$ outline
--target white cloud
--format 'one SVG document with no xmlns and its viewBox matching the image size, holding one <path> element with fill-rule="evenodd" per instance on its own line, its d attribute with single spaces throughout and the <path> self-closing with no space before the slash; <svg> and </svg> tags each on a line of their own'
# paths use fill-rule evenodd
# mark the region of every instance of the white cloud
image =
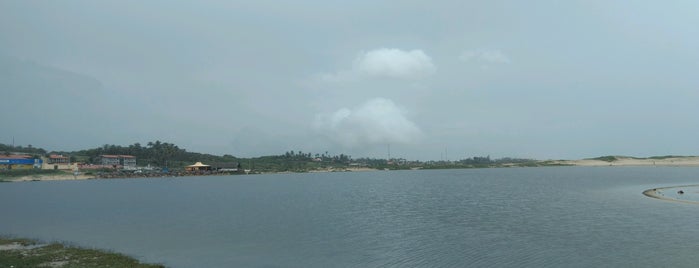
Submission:
<svg viewBox="0 0 699 268">
<path fill-rule="evenodd" d="M 436 72 L 436 67 L 429 56 L 420 49 L 407 51 L 399 49 L 380 48 L 366 52 L 362 52 L 358 54 L 350 68 L 332 73 L 322 73 L 315 76 L 316 81 L 328 82 L 332 83 L 357 81 L 367 78 L 386 78 L 406 80 L 415 80 L 424 78 L 433 74 Z"/>
<path fill-rule="evenodd" d="M 352 147 L 369 144 L 394 143 L 411 143 L 416 141 L 420 138 L 422 131 L 413 122 L 406 118 L 405 114 L 392 100 L 381 98 L 375 98 L 366 102 L 354 109 L 342 108 L 333 113 L 317 115 L 314 127 L 322 134 L 326 135 L 335 141 L 347 147 Z"/>
<path fill-rule="evenodd" d="M 511 62 L 508 56 L 498 50 L 469 50 L 461 53 L 458 58 L 463 61 L 470 62 L 468 61 L 473 61 L 481 63 L 499 63 L 506 64 Z"/>
<path fill-rule="evenodd" d="M 421 50 L 415 50 L 407 51 L 396 49 L 381 48 L 360 54 L 354 63 L 354 70 L 370 76 L 384 77 L 404 79 L 413 79 L 422 78 L 433 74 L 436 70 L 431 58 Z"/>
</svg>

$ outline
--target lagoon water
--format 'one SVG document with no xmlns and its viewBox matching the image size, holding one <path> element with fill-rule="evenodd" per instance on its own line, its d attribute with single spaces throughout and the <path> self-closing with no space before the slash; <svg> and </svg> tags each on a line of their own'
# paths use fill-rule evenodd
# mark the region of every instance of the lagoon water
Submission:
<svg viewBox="0 0 699 268">
<path fill-rule="evenodd" d="M 699 261 L 699 206 L 659 200 L 642 196 L 642 190 L 665 186 L 699 184 L 699 168 L 643 167 L 551 167 L 531 168 L 360 172 L 140 179 L 0 183 L 0 234 L 66 242 L 77 245 L 111 250 L 172 267 L 541 267 L 695 267 Z"/>
</svg>

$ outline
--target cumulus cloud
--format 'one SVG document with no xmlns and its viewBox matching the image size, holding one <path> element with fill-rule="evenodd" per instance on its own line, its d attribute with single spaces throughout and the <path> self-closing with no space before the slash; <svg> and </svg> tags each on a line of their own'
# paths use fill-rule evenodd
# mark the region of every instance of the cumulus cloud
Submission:
<svg viewBox="0 0 699 268">
<path fill-rule="evenodd" d="M 433 74 L 436 70 L 436 66 L 432 63 L 432 59 L 421 50 L 416 50 L 406 51 L 398 49 L 381 48 L 363 53 L 358 56 L 354 63 L 354 69 L 364 74 L 371 76 L 407 79 L 412 79 L 421 78 Z"/>
<path fill-rule="evenodd" d="M 470 62 L 468 61 L 473 61 L 481 63 L 495 63 L 506 64 L 511 62 L 508 56 L 498 50 L 469 50 L 461 53 L 458 58 L 463 61 Z"/>
<path fill-rule="evenodd" d="M 361 80 L 367 78 L 386 78 L 406 80 L 415 80 L 424 78 L 433 74 L 436 72 L 436 67 L 429 56 L 421 50 L 417 49 L 408 51 L 394 48 L 381 48 L 358 54 L 350 68 L 333 73 L 326 73 L 317 75 L 315 79 L 325 82 L 347 82 Z"/>
<path fill-rule="evenodd" d="M 338 110 L 333 113 L 317 115 L 314 125 L 316 130 L 329 137 L 333 140 L 347 147 L 352 147 L 369 144 L 396 143 L 411 143 L 417 141 L 421 135 L 421 131 L 413 122 L 406 118 L 405 114 L 393 101 L 383 98 L 376 98 L 368 101 L 359 106 L 354 109 L 343 108 Z"/>
</svg>

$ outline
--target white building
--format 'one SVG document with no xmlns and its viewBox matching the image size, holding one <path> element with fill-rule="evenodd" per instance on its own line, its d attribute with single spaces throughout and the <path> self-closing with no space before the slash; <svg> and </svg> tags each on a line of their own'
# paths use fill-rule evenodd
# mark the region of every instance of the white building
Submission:
<svg viewBox="0 0 699 268">
<path fill-rule="evenodd" d="M 126 168 L 128 169 L 137 167 L 136 166 L 136 157 L 131 155 L 101 155 L 100 158 L 100 163 L 101 165 Z"/>
</svg>

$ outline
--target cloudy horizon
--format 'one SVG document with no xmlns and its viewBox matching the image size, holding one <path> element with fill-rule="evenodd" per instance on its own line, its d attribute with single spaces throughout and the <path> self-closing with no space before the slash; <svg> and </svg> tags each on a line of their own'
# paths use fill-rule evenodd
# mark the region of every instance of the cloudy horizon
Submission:
<svg viewBox="0 0 699 268">
<path fill-rule="evenodd" d="M 486 1 L 358 1 L 346 3 L 307 0 L 288 5 L 270 1 L 208 1 L 193 3 L 173 3 L 169 1 L 12 1 L 0 1 L 0 143 L 26 145 L 66 151 L 98 147 L 104 144 L 126 145 L 158 140 L 173 143 L 189 151 L 246 157 L 279 154 L 292 150 L 317 153 L 348 154 L 354 157 L 385 157 L 390 144 L 391 156 L 420 160 L 437 160 L 447 155 L 452 161 L 473 156 L 516 157 L 543 159 L 575 159 L 608 155 L 650 156 L 657 155 L 697 155 L 699 80 L 694 72 L 699 68 L 699 17 L 695 16 L 699 3 L 688 1 L 669 2 L 575 1 L 496 2 Z"/>
</svg>

